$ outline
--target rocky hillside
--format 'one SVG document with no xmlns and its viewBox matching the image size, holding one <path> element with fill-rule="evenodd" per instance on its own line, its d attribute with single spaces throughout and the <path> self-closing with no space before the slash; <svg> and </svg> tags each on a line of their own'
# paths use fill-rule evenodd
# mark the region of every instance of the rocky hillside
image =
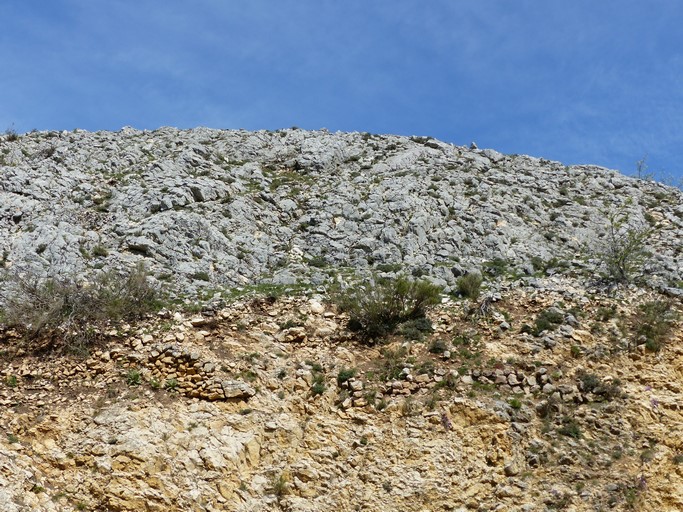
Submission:
<svg viewBox="0 0 683 512">
<path fill-rule="evenodd" d="M 351 511 L 624 510 L 675 511 L 683 509 L 683 327 L 673 323 L 658 352 L 633 339 L 640 326 L 666 319 L 644 315 L 639 307 L 657 298 L 648 291 L 605 297 L 577 289 L 561 278 L 543 278 L 544 290 L 520 289 L 508 292 L 484 314 L 470 314 L 470 301 L 448 300 L 429 314 L 432 333 L 403 331 L 376 346 L 363 345 L 345 327 L 347 318 L 319 297 L 240 300 L 213 315 L 168 315 L 114 332 L 86 358 L 52 357 L 17 353 L 22 342 L 11 332 L 4 333 L 0 425 L 0 508 L 4 511 Z M 524 328 L 552 315 L 555 325 L 538 332 Z"/>
<path fill-rule="evenodd" d="M 608 213 L 624 215 L 628 225 L 657 227 L 649 241 L 655 255 L 645 268 L 654 286 L 676 288 L 683 278 L 680 241 L 683 237 L 683 193 L 678 189 L 626 177 L 616 172 L 589 166 L 566 167 L 558 162 L 455 146 L 427 138 L 292 130 L 255 132 L 200 129 L 185 131 L 166 128 L 150 132 L 125 129 L 119 132 L 38 132 L 0 140 L 0 252 L 5 270 L 80 277 L 101 268 L 127 268 L 142 259 L 157 278 L 189 294 L 260 283 L 323 285 L 344 269 L 357 273 L 371 268 L 426 275 L 449 289 L 462 272 L 480 268 L 488 261 L 504 262 L 521 276 L 531 276 L 543 261 L 549 271 L 595 276 L 600 269 L 593 258 L 603 247 Z"/>
<path fill-rule="evenodd" d="M 72 318 L 60 327 L 33 331 L 0 323 L 0 511 L 42 511 L 417 511 L 683 510 L 683 192 L 657 183 L 636 180 L 605 169 L 454 146 L 431 139 L 289 130 L 262 132 L 164 129 L 151 132 L 40 132 L 0 137 L 1 311 L 24 301 L 25 311 L 47 311 L 30 305 L 32 277 L 63 277 L 72 285 L 46 291 L 85 297 L 112 276 L 144 263 L 151 283 L 190 303 L 168 301 L 140 320 L 83 325 Z M 390 283 L 398 276 L 422 277 L 444 287 L 437 304 L 379 340 L 355 331 L 342 299 L 349 290 L 372 292 L 370 272 Z M 627 250 L 627 262 L 615 257 L 616 250 Z M 79 350 L 65 350 L 76 338 Z"/>
</svg>

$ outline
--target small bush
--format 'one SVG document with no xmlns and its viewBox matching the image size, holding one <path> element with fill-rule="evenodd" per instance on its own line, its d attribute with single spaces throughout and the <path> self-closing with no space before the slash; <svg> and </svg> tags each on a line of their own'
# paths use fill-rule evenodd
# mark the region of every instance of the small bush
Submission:
<svg viewBox="0 0 683 512">
<path fill-rule="evenodd" d="M 563 323 L 564 319 L 562 314 L 554 309 L 550 308 L 541 312 L 536 318 L 533 330 L 533 334 L 537 336 L 544 331 L 551 331 L 557 329 L 557 327 Z"/>
<path fill-rule="evenodd" d="M 408 362 L 406 357 L 408 350 L 404 347 L 400 347 L 395 350 L 389 349 L 384 349 L 381 351 L 382 357 L 376 361 L 376 370 L 375 374 L 380 381 L 391 381 L 399 378 L 403 369 Z"/>
<path fill-rule="evenodd" d="M 443 340 L 439 339 L 435 339 L 430 343 L 429 348 L 429 352 L 433 354 L 443 354 L 448 348 L 447 343 Z"/>
<path fill-rule="evenodd" d="M 67 348 L 83 347 L 93 342 L 99 332 L 107 325 L 124 321 L 131 321 L 139 318 L 159 307 L 159 292 L 149 281 L 144 267 L 140 266 L 123 277 L 113 272 L 102 273 L 90 284 L 80 284 L 73 279 L 55 278 L 44 279 L 30 278 L 17 278 L 3 290 L 5 320 L 9 325 L 23 330 L 27 338 L 32 339 L 41 335 L 58 334 L 67 342 Z"/>
<path fill-rule="evenodd" d="M 605 322 L 611 319 L 616 318 L 617 314 L 617 309 L 615 305 L 609 305 L 611 306 L 600 307 L 597 309 L 596 316 L 597 319 L 602 322 Z"/>
<path fill-rule="evenodd" d="M 425 317 L 412 320 L 410 320 L 401 324 L 398 329 L 397 333 L 407 339 L 416 340 L 421 341 L 424 337 L 424 335 L 433 332 L 433 326 L 431 320 Z"/>
<path fill-rule="evenodd" d="M 321 256 L 317 256 L 312 258 L 308 261 L 308 265 L 312 267 L 318 268 L 322 268 L 327 267 L 328 263 L 325 257 Z"/>
<path fill-rule="evenodd" d="M 104 247 L 100 245 L 96 245 L 93 249 L 92 251 L 92 255 L 96 257 L 105 257 L 109 254 L 108 250 Z"/>
<path fill-rule="evenodd" d="M 477 273 L 470 273 L 460 277 L 457 281 L 457 286 L 459 294 L 464 297 L 476 300 L 479 296 L 483 279 L 481 275 Z"/>
<path fill-rule="evenodd" d="M 408 321 L 425 317 L 428 308 L 439 303 L 440 299 L 441 288 L 426 281 L 415 281 L 404 278 L 399 278 L 394 280 L 378 281 L 371 281 L 364 286 L 358 286 L 354 287 L 339 297 L 338 303 L 341 310 L 349 313 L 349 329 L 360 333 L 366 341 L 377 340 L 393 332 L 398 325 Z"/>
<path fill-rule="evenodd" d="M 311 394 L 315 396 L 323 394 L 326 388 L 324 382 L 314 382 L 311 388 Z"/>
<path fill-rule="evenodd" d="M 672 302 L 659 300 L 645 303 L 639 306 L 638 310 L 633 319 L 632 323 L 634 333 L 638 340 L 644 340 L 647 349 L 653 351 L 659 351 L 671 332 L 678 315 Z"/>
<path fill-rule="evenodd" d="M 604 278 L 610 282 L 619 283 L 629 283 L 638 275 L 642 273 L 643 266 L 651 254 L 646 248 L 648 242 L 654 231 L 652 227 L 634 227 L 628 214 L 622 210 L 606 214 L 608 219 L 606 238 L 602 251 L 597 254 L 602 263 L 604 270 Z"/>
<path fill-rule="evenodd" d="M 343 385 L 346 382 L 352 378 L 356 376 L 357 370 L 355 369 L 348 369 L 344 368 L 339 371 L 337 378 L 337 382 L 339 386 Z"/>
<path fill-rule="evenodd" d="M 272 488 L 273 494 L 279 498 L 285 495 L 289 492 L 289 477 L 287 473 L 283 472 L 272 480 Z"/>
<path fill-rule="evenodd" d="M 511 398 L 508 402 L 511 408 L 517 410 L 521 409 L 522 405 L 522 401 L 516 398 Z"/>
<path fill-rule="evenodd" d="M 192 277 L 195 280 L 206 281 L 206 282 L 210 281 L 210 277 L 207 271 L 198 271 L 193 274 Z"/>
<path fill-rule="evenodd" d="M 325 376 L 323 368 L 319 363 L 312 363 L 308 361 L 306 363 L 312 366 L 313 382 L 311 388 L 311 394 L 315 396 L 323 394 L 326 388 L 325 381 Z"/>
<path fill-rule="evenodd" d="M 558 433 L 575 439 L 579 439 L 582 435 L 579 424 L 573 419 L 566 416 L 563 420 L 563 425 L 558 429 Z"/>
<path fill-rule="evenodd" d="M 140 385 L 141 381 L 141 375 L 139 371 L 135 369 L 132 369 L 127 372 L 126 377 L 127 384 L 130 386 L 135 386 Z"/>
<path fill-rule="evenodd" d="M 585 392 L 593 392 L 601 385 L 601 381 L 597 375 L 590 373 L 581 372 L 578 376 L 581 383 L 582 389 Z"/>
<path fill-rule="evenodd" d="M 411 396 L 406 397 L 401 405 L 401 410 L 400 408 L 401 415 L 405 417 L 414 416 L 420 413 L 420 404 L 411 397 Z"/>
<path fill-rule="evenodd" d="M 506 259 L 497 257 L 490 261 L 484 263 L 483 267 L 485 272 L 490 275 L 495 277 L 499 277 L 505 275 L 509 270 L 510 261 Z"/>
<path fill-rule="evenodd" d="M 19 135 L 14 126 L 9 126 L 5 131 L 6 140 L 11 142 L 16 141 L 19 139 Z"/>
</svg>

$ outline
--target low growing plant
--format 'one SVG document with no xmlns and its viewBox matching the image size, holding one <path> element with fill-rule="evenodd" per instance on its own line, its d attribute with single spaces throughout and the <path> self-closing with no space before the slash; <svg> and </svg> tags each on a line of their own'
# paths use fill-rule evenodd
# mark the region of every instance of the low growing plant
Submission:
<svg viewBox="0 0 683 512">
<path fill-rule="evenodd" d="M 661 300 L 655 300 L 640 305 L 632 320 L 633 330 L 637 340 L 643 340 L 648 350 L 655 351 L 659 351 L 662 347 L 672 330 L 678 315 L 671 301 Z"/>
<path fill-rule="evenodd" d="M 357 371 L 355 368 L 351 369 L 344 368 L 339 371 L 337 378 L 337 382 L 339 386 L 343 385 L 344 383 L 348 381 L 356 375 Z"/>
<path fill-rule="evenodd" d="M 470 273 L 460 277 L 457 281 L 457 285 L 458 291 L 461 296 L 475 300 L 479 297 L 483 280 L 482 276 L 478 273 Z"/>
<path fill-rule="evenodd" d="M 551 331 L 557 329 L 557 327 L 563 323 L 564 319 L 563 315 L 557 311 L 552 309 L 548 309 L 539 313 L 534 323 L 533 334 L 537 336 L 544 331 Z"/>
<path fill-rule="evenodd" d="M 104 327 L 121 322 L 135 320 L 158 308 L 160 304 L 159 290 L 150 283 L 145 267 L 139 266 L 123 276 L 113 272 L 100 273 L 91 283 L 80 283 L 74 278 L 53 277 L 46 279 L 15 276 L 2 291 L 5 304 L 4 314 L 7 324 L 22 331 L 27 339 L 33 339 L 43 335 L 55 334 L 66 342 L 67 348 L 86 347 L 93 342 Z"/>
<path fill-rule="evenodd" d="M 408 321 L 424 318 L 428 309 L 440 302 L 441 288 L 426 281 L 412 280 L 402 277 L 394 280 L 372 280 L 365 284 L 352 287 L 338 297 L 338 304 L 341 310 L 349 314 L 349 327 L 352 331 L 359 332 L 366 341 L 375 341 L 384 337 L 394 331 L 398 325 Z"/>
</svg>

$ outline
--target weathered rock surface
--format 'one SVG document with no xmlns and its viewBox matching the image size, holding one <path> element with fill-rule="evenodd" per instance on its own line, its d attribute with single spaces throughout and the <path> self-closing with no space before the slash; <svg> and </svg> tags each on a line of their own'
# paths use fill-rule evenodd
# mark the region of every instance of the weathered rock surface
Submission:
<svg viewBox="0 0 683 512">
<path fill-rule="evenodd" d="M 0 371 L 0 509 L 9 511 L 136 510 L 219 511 L 306 510 L 438 511 L 445 510 L 680 510 L 683 505 L 682 325 L 678 323 L 659 353 L 617 347 L 609 332 L 614 325 L 628 321 L 641 302 L 656 297 L 650 292 L 603 297 L 572 288 L 561 278 L 544 279 L 542 292 L 532 288 L 506 291 L 487 317 L 472 319 L 467 303 L 447 301 L 430 314 L 434 332 L 421 342 L 395 337 L 380 349 L 360 344 L 342 327 L 347 319 L 319 297 L 240 301 L 206 318 L 190 315 L 149 321 L 106 343 L 85 359 L 20 355 L 21 342 L 9 331 L 2 336 L 3 365 Z M 520 327 L 547 309 L 566 314 L 558 333 L 570 321 L 580 325 L 572 333 L 557 334 L 555 346 L 534 351 L 538 337 L 520 331 Z M 290 330 L 290 318 L 298 318 L 306 337 L 296 343 L 280 340 L 277 334 Z M 612 321 L 600 316 L 609 305 L 617 308 Z M 505 317 L 512 328 L 500 331 L 497 317 Z M 447 348 L 450 355 L 432 350 L 437 341 Z M 337 325 L 323 337 L 316 333 Z"/>
<path fill-rule="evenodd" d="M 84 275 L 102 268 L 127 268 L 143 260 L 158 279 L 175 284 L 185 295 L 204 290 L 269 282 L 291 285 L 299 281 L 321 285 L 341 268 L 401 270 L 423 274 L 450 288 L 458 275 L 497 258 L 508 261 L 518 273 L 534 273 L 532 261 L 553 262 L 545 271 L 594 273 L 596 266 L 591 258 L 601 246 L 606 227 L 605 210 L 624 210 L 632 226 L 658 225 L 650 243 L 655 254 L 646 270 L 654 283 L 675 289 L 683 277 L 680 240 L 683 235 L 683 192 L 657 183 L 641 181 L 592 165 L 566 167 L 557 162 L 450 145 L 432 139 L 291 129 L 273 132 L 161 129 L 149 132 L 127 128 L 117 132 L 37 132 L 21 136 L 18 141 L 0 140 L 0 251 L 2 267 L 11 273 L 31 268 L 33 272 Z"/>
</svg>

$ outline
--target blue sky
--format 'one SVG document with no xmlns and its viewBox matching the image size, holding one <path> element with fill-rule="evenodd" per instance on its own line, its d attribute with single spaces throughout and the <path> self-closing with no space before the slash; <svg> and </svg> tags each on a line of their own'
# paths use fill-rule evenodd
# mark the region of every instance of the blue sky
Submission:
<svg viewBox="0 0 683 512">
<path fill-rule="evenodd" d="M 26 0 L 2 3 L 3 29 L 0 33 L 0 130 L 12 126 L 18 131 L 57 129 L 117 130 L 127 125 L 150 130 L 161 126 L 269 129 L 290 127 L 431 136 L 457 144 L 476 143 L 506 153 L 530 154 L 568 163 L 594 163 L 633 174 L 636 161 L 647 155 L 649 170 L 682 180 L 683 167 L 678 158 L 683 142 L 683 2 L 676 0 L 429 0 Z"/>
</svg>

